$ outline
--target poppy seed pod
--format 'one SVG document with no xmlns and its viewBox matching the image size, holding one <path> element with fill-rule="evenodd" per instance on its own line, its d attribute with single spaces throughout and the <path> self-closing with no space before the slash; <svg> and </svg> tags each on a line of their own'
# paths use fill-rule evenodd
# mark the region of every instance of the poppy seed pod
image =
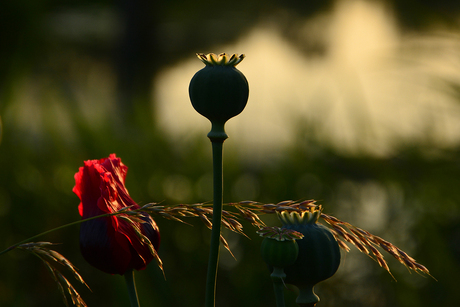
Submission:
<svg viewBox="0 0 460 307">
<path fill-rule="evenodd" d="M 284 267 L 294 264 L 298 256 L 299 250 L 298 244 L 296 243 L 296 239 L 300 239 L 304 236 L 300 233 L 292 230 L 285 229 L 278 227 L 265 227 L 256 232 L 264 238 L 261 245 L 261 255 L 263 259 L 267 264 L 272 272 L 271 277 L 282 278 L 286 276 L 283 271 Z"/>
<path fill-rule="evenodd" d="M 243 74 L 234 67 L 244 59 L 244 55 L 233 54 L 230 58 L 227 54 L 223 53 L 218 56 L 212 53 L 209 54 L 197 54 L 198 57 L 206 66 L 195 74 L 191 80 L 189 87 L 189 94 L 192 104 L 196 111 L 208 119 L 214 124 L 224 125 L 226 121 L 242 112 L 246 105 L 249 94 L 249 88 L 247 80 Z"/>
<path fill-rule="evenodd" d="M 296 300 L 297 303 L 306 306 L 313 306 L 319 301 L 319 297 L 314 293 L 313 289 L 316 284 L 334 275 L 338 268 L 340 263 L 340 248 L 335 238 L 328 228 L 318 223 L 317 222 L 321 214 L 321 208 L 317 207 L 301 213 L 283 211 L 278 215 L 283 224 L 283 228 L 297 231 L 305 236 L 297 242 L 299 249 L 299 254 L 294 264 L 283 269 L 286 275 L 285 283 L 297 286 L 299 289 L 299 295 Z"/>
<path fill-rule="evenodd" d="M 275 239 L 269 238 L 265 238 L 262 242 L 261 249 L 262 257 L 266 263 L 272 266 L 277 267 L 284 267 L 288 265 L 292 265 L 297 258 L 299 249 L 297 243 L 293 240 L 284 240 L 280 241 Z"/>
</svg>

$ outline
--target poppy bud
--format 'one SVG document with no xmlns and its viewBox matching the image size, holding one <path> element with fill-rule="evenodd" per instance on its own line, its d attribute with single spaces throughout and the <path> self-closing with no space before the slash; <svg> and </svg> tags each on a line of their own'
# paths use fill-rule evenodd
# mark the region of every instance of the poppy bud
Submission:
<svg viewBox="0 0 460 307">
<path fill-rule="evenodd" d="M 83 256 L 88 263 L 104 272 L 111 274 L 123 274 L 129 270 L 143 270 L 154 257 L 150 248 L 149 242 L 157 251 L 160 243 L 160 237 L 159 230 L 154 220 L 147 214 L 141 213 L 140 220 L 130 219 L 129 215 L 123 214 L 115 216 L 107 216 L 83 222 L 80 229 L 80 247 Z M 124 183 L 126 175 L 128 169 L 115 154 L 111 154 L 107 159 L 85 161 L 83 165 L 75 175 L 76 184 L 72 191 L 80 197 L 79 212 L 83 220 L 103 214 L 114 213 L 124 208 L 131 207 L 125 212 L 140 208 L 129 195 Z"/>
<path fill-rule="evenodd" d="M 314 286 L 321 281 L 325 280 L 334 275 L 338 268 L 340 263 L 340 248 L 335 238 L 328 228 L 318 223 L 317 222 L 321 214 L 321 208 L 315 208 L 310 211 L 300 213 L 283 211 L 278 215 L 283 224 L 282 228 L 294 230 L 304 235 L 303 239 L 296 240 L 299 247 L 299 254 L 294 264 L 285 267 L 284 271 L 286 275 L 285 282 L 288 284 L 293 284 L 299 288 L 299 295 L 296 300 L 297 304 L 302 304 L 306 306 L 313 306 L 319 301 L 319 297 L 313 291 Z"/>
</svg>

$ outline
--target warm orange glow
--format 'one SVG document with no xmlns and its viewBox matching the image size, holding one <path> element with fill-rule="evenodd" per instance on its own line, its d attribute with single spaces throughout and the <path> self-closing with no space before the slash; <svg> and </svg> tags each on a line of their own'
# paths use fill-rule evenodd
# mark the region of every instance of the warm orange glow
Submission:
<svg viewBox="0 0 460 307">
<path fill-rule="evenodd" d="M 270 22 L 259 25 L 233 45 L 223 46 L 216 49 L 228 52 L 245 53 L 249 58 L 238 67 L 246 76 L 250 85 L 250 95 L 246 111 L 227 126 L 228 136 L 237 135 L 232 142 L 239 142 L 238 149 L 249 152 L 257 160 L 259 154 L 267 155 L 267 149 L 288 145 L 292 142 L 299 122 L 307 122 L 315 127 L 318 138 L 351 153 L 363 149 L 371 154 L 384 155 L 390 153 L 394 144 L 416 138 L 425 139 L 428 134 L 443 147 L 458 143 L 460 139 L 460 108 L 453 95 L 449 94 L 441 80 L 459 79 L 460 57 L 453 51 L 460 43 L 455 36 L 406 37 L 399 33 L 392 17 L 380 3 L 360 1 L 340 1 L 334 11 L 316 22 L 308 21 L 300 31 L 306 32 L 328 25 L 321 30 L 329 50 L 324 57 L 308 58 L 296 50 Z M 200 66 L 192 54 L 187 62 L 179 63 L 160 74 L 155 83 L 155 97 L 159 124 L 170 135 L 184 140 L 183 136 L 195 132 L 205 133 L 209 128 L 208 122 L 196 115 L 188 99 L 186 89 L 191 76 Z M 184 119 L 178 122 L 177 117 Z"/>
</svg>

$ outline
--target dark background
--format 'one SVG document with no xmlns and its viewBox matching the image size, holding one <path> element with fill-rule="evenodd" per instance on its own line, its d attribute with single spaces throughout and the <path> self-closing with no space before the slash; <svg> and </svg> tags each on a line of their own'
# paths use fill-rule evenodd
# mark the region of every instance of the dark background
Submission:
<svg viewBox="0 0 460 307">
<path fill-rule="evenodd" d="M 144 1 L 140 0 L 88 1 L 3 1 L 0 7 L 0 217 L 1 249 L 38 233 L 79 219 L 77 208 L 78 199 L 71 191 L 74 184 L 73 176 L 85 160 L 106 157 L 114 151 L 129 168 L 127 186 L 132 197 L 141 204 L 154 201 L 176 204 L 165 191 L 165 183 L 185 180 L 193 185 L 203 183 L 203 175 L 211 172 L 210 145 L 204 134 L 192 136 L 195 140 L 183 148 L 170 139 L 156 126 L 152 81 L 162 70 L 199 52 L 234 42 L 261 20 L 278 16 L 287 16 L 279 26 L 286 39 L 307 58 L 327 53 L 327 47 L 301 44 L 296 39 L 296 22 L 317 16 L 334 8 L 337 1 L 253 1 L 211 2 L 198 0 Z M 367 256 L 354 252 L 344 255 L 344 262 L 335 276 L 317 287 L 322 306 L 395 306 L 454 306 L 460 302 L 457 279 L 460 273 L 460 147 L 456 145 L 441 147 L 430 138 L 402 141 L 390 155 L 378 157 L 358 151 L 351 155 L 316 137 L 314 128 L 299 124 L 292 146 L 278 149 L 278 159 L 255 164 L 237 152 L 238 134 L 229 139 L 224 161 L 225 201 L 237 201 L 231 187 L 246 180 L 257 183 L 257 193 L 247 192 L 257 201 L 269 203 L 289 199 L 319 199 L 326 212 L 353 223 L 360 221 L 363 200 L 382 195 L 384 202 L 381 232 L 375 234 L 393 242 L 426 266 L 437 280 L 415 274 L 386 256 L 397 282 Z M 141 306 L 203 306 L 209 231 L 198 221 L 190 221 L 194 227 L 156 218 L 161 230 L 162 244 L 159 252 L 164 262 L 166 281 L 153 262 L 146 270 L 136 274 Z M 268 271 L 259 256 L 259 240 L 250 224 L 244 224 L 250 240 L 234 234 L 226 234 L 237 258 L 237 263 L 224 251 L 218 278 L 217 306 L 275 306 Z M 59 291 L 45 268 L 38 259 L 22 251 L 12 251 L 0 257 L 0 306 L 63 306 Z M 104 274 L 86 264 L 78 250 L 78 225 L 48 235 L 39 240 L 63 243 L 55 248 L 76 265 L 93 292 L 76 286 L 89 306 L 128 306 L 123 277 Z M 384 4 L 394 14 L 400 33 L 423 34 L 438 26 L 457 31 L 459 22 L 460 3 L 446 0 L 388 1 Z M 113 87 L 95 88 L 92 80 L 108 76 Z M 211 200 L 202 193 L 193 192 L 185 201 L 190 203 Z M 88 114 L 84 103 L 100 103 L 97 114 Z M 287 292 L 287 306 L 294 306 L 295 293 Z M 107 72 L 103 77 L 91 75 L 94 67 Z M 21 121 L 11 119 L 14 112 L 25 114 Z M 268 223 L 277 224 L 276 220 L 268 218 Z"/>
</svg>

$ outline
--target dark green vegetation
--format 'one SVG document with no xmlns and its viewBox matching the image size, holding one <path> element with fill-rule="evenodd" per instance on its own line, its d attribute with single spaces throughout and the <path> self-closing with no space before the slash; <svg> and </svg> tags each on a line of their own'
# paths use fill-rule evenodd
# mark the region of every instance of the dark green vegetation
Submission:
<svg viewBox="0 0 460 307">
<path fill-rule="evenodd" d="M 74 182 L 73 177 L 83 160 L 101 158 L 115 152 L 129 168 L 126 185 L 132 197 L 141 204 L 154 201 L 176 204 L 177 200 L 168 198 L 165 186 L 185 178 L 192 188 L 184 202 L 211 201 L 198 188 L 211 171 L 210 144 L 205 134 L 191 137 L 196 139 L 182 147 L 169 141 L 156 127 L 151 106 L 151 81 L 163 67 L 226 42 L 232 42 L 261 17 L 278 12 L 286 12 L 292 16 L 291 23 L 282 23 L 289 39 L 298 19 L 310 17 L 327 8 L 334 1 L 284 1 L 281 9 L 276 1 L 239 1 L 211 6 L 195 1 L 117 1 L 118 6 L 109 1 L 35 1 L 22 0 L 2 2 L 0 14 L 0 113 L 2 124 L 0 151 L 0 249 L 40 232 L 78 219 L 78 197 L 71 192 Z M 386 255 L 396 280 L 365 255 L 355 252 L 343 256 L 343 263 L 335 276 L 315 289 L 321 299 L 320 306 L 424 307 L 457 305 L 460 300 L 457 278 L 460 274 L 460 147 L 438 148 L 429 140 L 400 145 L 392 156 L 377 158 L 363 154 L 347 155 L 317 140 L 311 127 L 299 127 L 294 147 L 278 149 L 280 159 L 255 163 L 237 154 L 238 135 L 231 135 L 224 148 L 224 201 L 239 201 L 234 192 L 243 175 L 250 175 L 257 187 L 253 200 L 264 202 L 315 198 L 323 205 L 324 211 L 391 241 L 426 266 L 438 281 L 412 273 Z M 164 262 L 166 281 L 154 263 L 136 275 L 140 299 L 143 306 L 202 306 L 203 302 L 210 232 L 198 221 L 190 221 L 194 227 L 156 218 L 162 234 L 162 244 L 159 252 Z M 217 306 L 274 306 L 271 281 L 259 251 L 262 239 L 248 223 L 245 230 L 251 240 L 232 234 L 226 234 L 237 263 L 223 250 L 217 286 Z M 0 258 L 0 305 L 15 307 L 62 306 L 62 301 L 57 288 L 41 261 L 21 251 L 13 251 Z M 76 265 L 93 292 L 80 287 L 80 292 L 89 306 L 126 306 L 128 302 L 123 278 L 98 272 L 83 260 L 78 247 L 78 225 L 46 236 L 43 240 L 62 244 L 55 248 Z M 403 29 L 422 31 L 430 27 L 431 21 L 452 23 L 452 15 L 458 16 L 458 4 L 448 6 L 452 1 L 387 1 L 398 3 L 396 12 Z M 93 81 L 101 76 L 91 76 L 93 63 L 106 67 L 116 84 L 112 101 L 99 100 L 98 95 L 112 89 L 94 87 Z M 376 194 L 385 203 L 378 220 L 379 226 L 371 230 L 372 223 L 364 218 L 369 210 L 365 205 Z M 79 96 L 88 95 L 89 104 L 100 103 L 100 113 L 87 114 Z M 295 293 L 287 292 L 287 306 L 294 306 Z M 305 51 L 306 56 L 321 49 L 310 46 Z M 19 119 L 10 116 L 18 113 L 17 108 L 25 115 Z M 268 217 L 266 221 L 279 226 L 277 219 Z M 98 23 L 105 19 L 109 29 Z M 84 28 L 88 32 L 71 31 Z"/>
</svg>

